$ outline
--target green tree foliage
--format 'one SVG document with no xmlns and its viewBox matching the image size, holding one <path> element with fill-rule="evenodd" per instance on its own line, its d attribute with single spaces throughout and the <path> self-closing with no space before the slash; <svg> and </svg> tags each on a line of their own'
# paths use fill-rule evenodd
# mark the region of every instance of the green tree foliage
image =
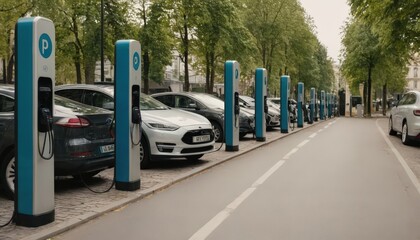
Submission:
<svg viewBox="0 0 420 240">
<path fill-rule="evenodd" d="M 18 18 L 26 16 L 34 7 L 33 2 L 28 0 L 17 0 L 13 1 L 5 0 L 0 0 L 0 57 L 3 61 L 3 75 L 2 77 L 5 83 L 11 83 L 14 78 L 13 73 L 14 65 L 14 61 L 13 36 L 15 25 L 18 19 Z"/>
<path fill-rule="evenodd" d="M 367 0 L 349 0 L 352 13 L 355 17 L 364 19 L 372 28 L 375 33 L 378 34 L 383 45 L 388 46 L 392 45 L 396 50 L 407 53 L 420 51 L 420 1 L 416 0 L 406 0 L 402 1 L 390 0 L 385 1 Z"/>
<path fill-rule="evenodd" d="M 164 79 L 164 70 L 165 66 L 170 64 L 172 59 L 172 50 L 174 46 L 173 35 L 171 32 L 170 21 L 167 14 L 169 10 L 166 2 L 161 0 L 150 1 L 148 0 L 140 0 L 140 17 L 142 21 L 142 27 L 140 31 L 140 41 L 142 45 L 143 59 L 143 78 L 144 86 L 143 91 L 148 94 L 149 90 L 149 80 L 159 83 Z"/>
<path fill-rule="evenodd" d="M 355 19 L 347 24 L 345 31 L 345 36 L 343 40 L 343 45 L 345 46 L 344 55 L 345 59 L 342 66 L 343 73 L 350 82 L 353 90 L 357 92 L 358 87 L 360 83 L 364 83 L 366 89 L 365 104 L 367 115 L 371 115 L 371 103 L 372 99 L 371 94 L 371 89 L 373 84 L 385 84 L 389 83 L 392 86 L 400 86 L 399 82 L 403 82 L 405 74 L 404 67 L 404 61 L 400 58 L 396 57 L 394 49 L 384 47 L 380 42 L 377 34 L 372 31 L 372 28 L 361 19 Z"/>
</svg>

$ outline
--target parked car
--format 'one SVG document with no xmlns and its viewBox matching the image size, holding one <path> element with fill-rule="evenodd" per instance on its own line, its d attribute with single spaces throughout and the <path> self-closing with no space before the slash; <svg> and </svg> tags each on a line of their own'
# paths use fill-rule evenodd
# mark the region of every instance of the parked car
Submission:
<svg viewBox="0 0 420 240">
<path fill-rule="evenodd" d="M 396 135 L 397 133 L 401 133 L 401 137 L 402 143 L 406 145 L 413 141 L 420 141 L 420 91 L 410 91 L 405 94 L 391 110 L 389 120 L 389 135 Z"/>
<path fill-rule="evenodd" d="M 85 177 L 91 177 L 103 170 L 109 168 L 114 167 L 114 140 L 110 133 L 110 127 L 113 117 L 113 113 L 107 110 L 85 105 L 57 95 L 54 100 L 54 116 L 53 120 L 54 142 L 54 159 L 55 175 L 71 175 L 78 176 L 81 174 Z M 0 85 L 0 137 L 0 179 L 0 183 L 7 197 L 13 198 L 15 174 L 15 153 L 14 112 L 15 108 L 14 89 L 14 85 Z"/>
<path fill-rule="evenodd" d="M 147 95 L 142 93 L 140 96 L 140 107 L 142 119 L 141 127 L 142 131 L 140 147 L 140 160 L 142 168 L 149 168 L 152 160 L 184 158 L 191 160 L 197 160 L 207 153 L 214 151 L 214 134 L 210 122 L 205 118 L 200 115 L 176 109 L 171 109 L 162 103 Z M 56 94 L 90 105 L 105 108 L 110 110 L 114 110 L 114 85 L 96 85 L 80 84 L 78 85 L 62 85 L 56 87 Z"/>
<path fill-rule="evenodd" d="M 269 129 L 280 126 L 280 107 L 277 108 L 275 107 L 267 101 L 268 111 L 266 115 L 266 128 Z M 242 95 L 239 96 L 239 100 L 244 106 L 245 107 L 251 109 L 255 112 L 255 99 L 251 97 Z"/>
<path fill-rule="evenodd" d="M 212 95 L 204 93 L 188 92 L 167 92 L 152 94 L 152 97 L 173 108 L 178 108 L 197 113 L 207 118 L 212 124 L 217 142 L 222 142 L 224 138 L 224 101 Z M 255 120 L 253 112 L 245 109 L 246 108 L 241 108 L 240 113 L 240 121 L 239 125 L 240 129 L 240 138 L 243 138 L 246 134 L 254 132 Z"/>
</svg>

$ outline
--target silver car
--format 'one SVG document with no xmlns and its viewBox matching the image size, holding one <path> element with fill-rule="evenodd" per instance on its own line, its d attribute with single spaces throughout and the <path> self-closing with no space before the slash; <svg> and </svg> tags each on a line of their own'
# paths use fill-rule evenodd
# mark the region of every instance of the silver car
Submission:
<svg viewBox="0 0 420 240">
<path fill-rule="evenodd" d="M 420 141 L 420 91 L 410 91 L 403 95 L 403 96 L 397 104 L 391 110 L 389 120 L 389 135 L 396 135 L 397 133 L 401 133 L 401 137 L 402 143 L 406 145 L 413 141 Z"/>
<path fill-rule="evenodd" d="M 142 132 L 140 147 L 140 152 L 141 168 L 149 168 L 151 161 L 161 159 L 168 159 L 185 158 L 191 160 L 196 160 L 200 158 L 205 154 L 214 151 L 214 135 L 212 127 L 208 120 L 200 115 L 177 109 L 171 109 L 162 103 L 145 94 L 140 94 L 140 105 L 142 120 L 141 128 Z M 79 84 L 77 85 L 62 85 L 56 87 L 56 95 L 60 95 L 86 104 L 104 108 L 110 110 L 114 110 L 114 85 L 99 85 Z"/>
</svg>

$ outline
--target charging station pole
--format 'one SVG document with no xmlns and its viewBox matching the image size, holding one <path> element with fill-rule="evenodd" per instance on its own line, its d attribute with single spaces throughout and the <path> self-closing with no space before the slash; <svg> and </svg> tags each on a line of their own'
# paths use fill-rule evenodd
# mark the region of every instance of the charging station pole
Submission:
<svg viewBox="0 0 420 240">
<path fill-rule="evenodd" d="M 315 100 L 316 102 L 315 93 L 315 88 L 311 88 L 310 91 L 310 118 L 308 123 L 311 124 L 313 124 L 315 115 Z"/>
<path fill-rule="evenodd" d="M 53 222 L 55 218 L 54 187 L 54 141 L 52 124 L 54 109 L 55 61 L 55 29 L 52 20 L 40 17 L 32 17 L 28 18 L 20 18 L 16 25 L 15 47 L 16 51 L 16 80 L 15 84 L 16 100 L 15 120 L 16 162 L 15 202 L 16 224 L 27 227 L 36 227 Z"/>
<path fill-rule="evenodd" d="M 326 93 L 326 106 L 327 118 L 330 118 L 331 116 L 331 97 L 330 93 Z"/>
<path fill-rule="evenodd" d="M 280 91 L 281 103 L 280 101 L 281 107 L 281 133 L 288 133 L 289 124 L 290 118 L 289 120 L 288 101 L 290 93 L 290 77 L 287 75 L 283 75 L 282 77 L 281 75 L 280 86 Z"/>
<path fill-rule="evenodd" d="M 298 84 L 298 91 L 297 108 L 297 126 L 298 128 L 302 128 L 304 123 L 303 109 L 304 99 L 304 83 L 300 82 Z"/>
<path fill-rule="evenodd" d="M 115 87 L 114 91 L 115 105 L 115 118 L 116 122 L 115 135 L 116 152 L 115 150 L 116 163 L 115 167 L 116 181 L 116 189 L 126 191 L 133 191 L 140 188 L 140 126 L 141 122 L 140 111 L 140 91 L 141 69 L 141 61 L 140 57 L 141 51 L 140 42 L 133 40 L 118 40 L 115 45 Z"/>
<path fill-rule="evenodd" d="M 255 74 L 255 110 L 256 126 L 255 124 L 256 130 L 256 141 L 266 141 L 266 115 L 268 111 L 267 100 L 267 70 L 263 68 L 257 68 Z"/>
<path fill-rule="evenodd" d="M 320 120 L 324 120 L 325 118 L 323 117 L 325 117 L 324 113 L 325 97 L 325 91 L 323 90 L 321 90 L 320 103 Z"/>
<path fill-rule="evenodd" d="M 224 130 L 225 134 L 225 151 L 239 151 L 239 115 L 240 111 L 239 100 L 239 95 L 238 88 L 239 90 L 240 68 L 240 64 L 236 61 L 226 61 L 225 64 L 224 74 L 225 96 L 225 104 L 224 108 L 225 122 Z"/>
</svg>

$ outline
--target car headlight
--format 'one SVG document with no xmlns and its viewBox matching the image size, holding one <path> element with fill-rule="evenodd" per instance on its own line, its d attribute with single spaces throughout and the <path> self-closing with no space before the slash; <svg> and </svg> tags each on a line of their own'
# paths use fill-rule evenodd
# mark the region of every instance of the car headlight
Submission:
<svg viewBox="0 0 420 240">
<path fill-rule="evenodd" d="M 154 121 L 152 122 L 148 122 L 144 121 L 144 122 L 149 128 L 161 130 L 168 131 L 174 131 L 180 128 L 179 127 L 178 125 L 166 123 Z"/>
</svg>

